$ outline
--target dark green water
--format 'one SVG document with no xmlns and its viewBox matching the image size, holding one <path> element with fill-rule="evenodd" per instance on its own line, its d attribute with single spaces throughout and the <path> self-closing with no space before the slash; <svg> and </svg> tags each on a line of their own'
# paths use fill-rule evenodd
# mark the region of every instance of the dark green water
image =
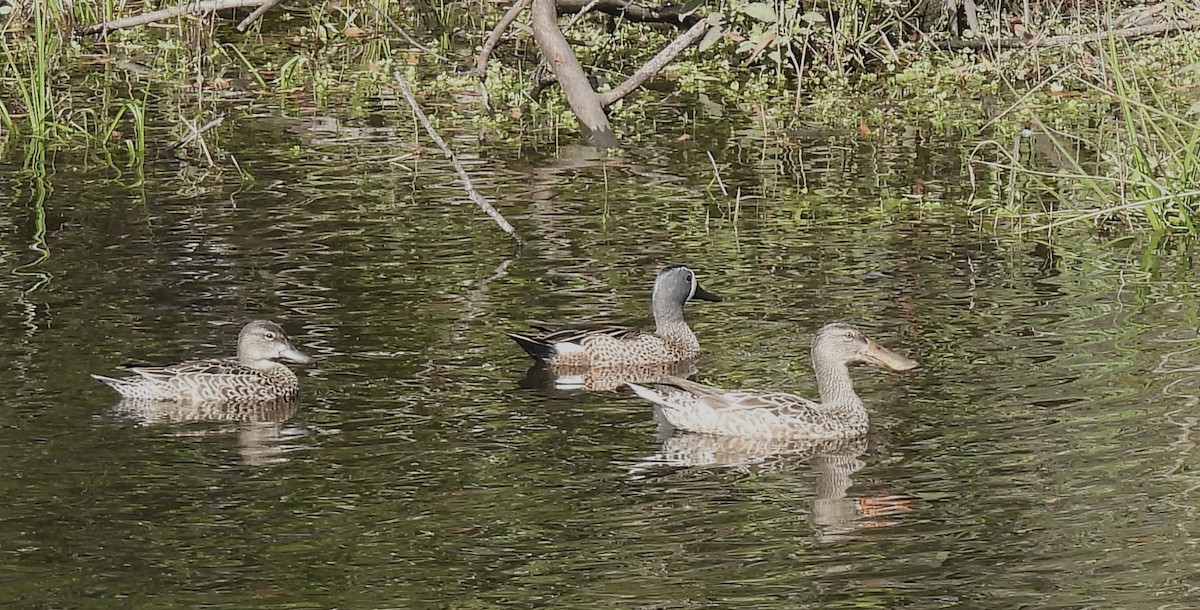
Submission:
<svg viewBox="0 0 1200 610">
<path fill-rule="evenodd" d="M 677 142 L 672 132 L 618 156 L 602 157 L 571 148 L 478 149 L 468 137 L 455 141 L 478 185 L 532 242 L 522 254 L 464 198 L 448 166 L 431 150 L 421 159 L 400 159 L 414 149 L 408 115 L 398 112 L 320 132 L 247 116 L 226 123 L 223 144 L 255 181 L 173 160 L 148 162 L 144 184 L 79 155 L 50 155 L 42 206 L 16 153 L 0 169 L 7 200 L 0 240 L 1 277 L 0 368 L 0 454 L 6 466 L 0 509 L 0 606 L 8 608 L 1071 608 L 1183 609 L 1200 606 L 1200 451 L 1196 447 L 1200 354 L 1195 267 L 1185 250 L 1146 251 L 1069 231 L 1047 244 L 995 230 L 964 210 L 968 184 L 959 145 L 919 131 L 868 142 L 836 133 L 778 147 L 735 129 L 731 138 Z M 627 393 L 576 393 L 520 387 L 529 360 L 502 333 L 528 319 L 648 322 L 649 285 L 661 265 L 687 262 L 724 302 L 689 305 L 688 313 L 705 349 L 698 378 L 719 385 L 814 391 L 806 353 L 813 331 L 830 320 L 854 321 L 881 342 L 924 363 L 910 376 L 856 368 L 857 389 L 871 409 L 873 432 L 865 444 L 811 455 L 769 456 L 780 448 L 660 437 L 649 407 Z M 317 362 L 298 368 L 304 393 L 299 409 L 225 421 L 189 422 L 187 412 L 127 413 L 89 373 L 110 373 L 118 364 L 230 355 L 239 325 L 256 316 L 276 319 Z M 706 151 L 713 152 L 735 205 L 714 183 Z"/>
</svg>

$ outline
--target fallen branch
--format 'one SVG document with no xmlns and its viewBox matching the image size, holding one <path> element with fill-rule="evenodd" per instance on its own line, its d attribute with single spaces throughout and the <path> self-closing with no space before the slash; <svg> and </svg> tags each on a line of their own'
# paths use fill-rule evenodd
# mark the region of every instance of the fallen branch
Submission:
<svg viewBox="0 0 1200 610">
<path fill-rule="evenodd" d="M 708 31 L 710 24 L 705 20 L 699 20 L 686 32 L 673 41 L 652 58 L 631 76 L 618 86 L 599 96 L 601 105 L 606 107 L 625 97 L 677 57 L 683 50 L 699 41 Z"/>
<path fill-rule="evenodd" d="M 201 0 L 173 7 L 85 26 L 78 31 L 82 35 L 104 34 L 115 30 L 143 25 L 187 15 L 207 14 L 222 10 L 262 6 L 271 0 Z"/>
<path fill-rule="evenodd" d="M 469 197 L 506 233 L 513 238 L 519 247 L 523 246 L 525 242 L 515 229 L 494 206 L 489 203 L 474 187 L 461 162 L 436 131 L 423 111 L 402 74 L 398 70 L 394 72 L 394 78 L 400 91 L 412 108 L 418 120 L 432 139 L 439 147 L 452 164 L 459 176 L 465 190 Z"/>
<path fill-rule="evenodd" d="M 685 27 L 690 27 L 704 18 L 694 13 L 680 17 L 678 5 L 661 8 L 648 7 L 636 4 L 629 0 L 557 0 L 556 5 L 558 14 L 563 15 L 580 13 L 586 9 L 604 13 L 634 22 L 655 23 L 670 23 Z"/>
<path fill-rule="evenodd" d="M 239 23 L 235 28 L 240 32 L 245 32 L 248 27 L 263 16 L 269 10 L 280 4 L 284 0 L 267 0 L 266 3 L 258 7 L 248 16 Z"/>
<path fill-rule="evenodd" d="M 1046 47 L 1065 47 L 1071 45 L 1104 41 L 1112 38 L 1123 39 L 1162 34 L 1178 31 L 1190 31 L 1200 29 L 1200 20 L 1179 20 L 1150 25 L 1104 31 L 1078 35 L 1062 35 L 1028 39 L 1015 38 L 954 40 L 939 41 L 932 43 L 935 48 L 946 50 L 959 49 L 992 49 Z"/>
<path fill-rule="evenodd" d="M 593 145 L 601 147 L 616 147 L 617 142 L 599 96 L 592 88 L 580 63 L 559 28 L 554 0 L 532 0 L 532 25 L 535 41 L 542 56 L 552 68 L 572 110 L 579 120 L 586 139 Z"/>
</svg>

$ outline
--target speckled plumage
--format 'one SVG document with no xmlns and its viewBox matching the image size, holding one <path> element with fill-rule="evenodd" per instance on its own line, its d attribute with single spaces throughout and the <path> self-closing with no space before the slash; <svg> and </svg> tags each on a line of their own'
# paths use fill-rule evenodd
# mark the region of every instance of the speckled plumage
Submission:
<svg viewBox="0 0 1200 610">
<path fill-rule="evenodd" d="M 539 361 L 530 368 L 520 383 L 521 387 L 534 388 L 553 388 L 561 390 L 576 390 L 610 392 L 622 389 L 629 383 L 650 383 L 658 381 L 667 376 L 690 377 L 697 372 L 697 359 L 693 358 L 676 362 L 629 366 L 551 366 Z"/>
<path fill-rule="evenodd" d="M 282 328 L 271 321 L 256 320 L 244 326 L 239 336 L 237 357 L 229 359 L 194 360 L 178 364 L 158 367 L 134 367 L 130 369 L 137 376 L 120 378 L 92 375 L 118 392 L 122 397 L 131 399 L 190 402 L 263 401 L 292 398 L 298 393 L 298 378 L 289 368 L 274 360 L 281 359 L 303 364 L 313 360 L 295 348 Z"/>
<path fill-rule="evenodd" d="M 657 276 L 652 297 L 652 307 L 657 329 L 652 333 L 629 327 L 606 325 L 574 325 L 556 326 L 541 324 L 532 325 L 541 333 L 536 335 L 508 333 L 532 357 L 556 367 L 624 367 L 654 365 L 694 359 L 700 354 L 700 344 L 683 317 L 683 305 L 693 299 L 720 301 L 719 297 L 702 289 L 690 268 L 680 265 L 673 265 L 663 269 Z"/>
<path fill-rule="evenodd" d="M 735 390 L 729 391 L 670 376 L 655 388 L 629 384 L 638 395 L 656 405 L 660 415 L 676 428 L 694 432 L 755 438 L 826 439 L 854 438 L 867 432 L 869 425 L 868 414 L 861 400 L 854 391 L 847 366 L 851 362 L 868 362 L 896 371 L 906 371 L 918 367 L 917 363 L 878 345 L 851 325 L 838 323 L 824 326 L 813 340 L 812 357 L 821 403 L 815 402 L 790 393 L 758 390 Z"/>
</svg>

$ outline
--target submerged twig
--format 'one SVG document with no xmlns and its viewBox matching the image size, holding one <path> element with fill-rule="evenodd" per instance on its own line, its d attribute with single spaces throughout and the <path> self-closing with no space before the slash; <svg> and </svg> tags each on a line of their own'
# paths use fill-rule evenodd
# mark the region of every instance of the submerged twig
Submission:
<svg viewBox="0 0 1200 610">
<path fill-rule="evenodd" d="M 179 141 L 167 147 L 167 151 L 178 149 L 201 137 L 205 133 L 223 123 L 226 115 L 222 114 L 217 116 L 199 128 L 195 128 L 191 123 L 184 120 L 184 123 L 188 126 L 190 133 Z"/>
<path fill-rule="evenodd" d="M 394 78 L 400 91 L 412 108 L 418 120 L 430 136 L 450 161 L 457 172 L 467 194 L 488 216 L 492 218 L 501 229 L 515 240 L 518 246 L 523 246 L 525 242 L 515 229 L 492 204 L 487 201 L 474 187 L 463 165 L 434 128 L 420 106 L 402 74 L 398 70 L 394 72 Z"/>
<path fill-rule="evenodd" d="M 271 0 L 202 0 L 177 6 L 85 26 L 78 31 L 82 35 L 103 34 L 114 30 L 138 26 L 165 20 L 184 15 L 205 14 L 227 9 L 257 7 L 267 3 Z"/>
</svg>

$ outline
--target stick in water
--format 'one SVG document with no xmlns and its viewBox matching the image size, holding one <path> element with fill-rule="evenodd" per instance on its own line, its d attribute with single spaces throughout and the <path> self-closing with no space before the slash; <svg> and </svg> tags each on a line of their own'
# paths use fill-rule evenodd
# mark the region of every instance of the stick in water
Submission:
<svg viewBox="0 0 1200 610">
<path fill-rule="evenodd" d="M 394 72 L 394 78 L 402 94 L 411 106 L 419 121 L 430 136 L 450 161 L 457 172 L 469 197 L 490 217 L 494 220 L 501 229 L 515 240 L 518 246 L 523 246 L 525 242 L 512 225 L 481 195 L 477 192 L 463 166 L 454 153 L 436 131 L 423 111 L 402 74 L 398 70 Z"/>
</svg>

